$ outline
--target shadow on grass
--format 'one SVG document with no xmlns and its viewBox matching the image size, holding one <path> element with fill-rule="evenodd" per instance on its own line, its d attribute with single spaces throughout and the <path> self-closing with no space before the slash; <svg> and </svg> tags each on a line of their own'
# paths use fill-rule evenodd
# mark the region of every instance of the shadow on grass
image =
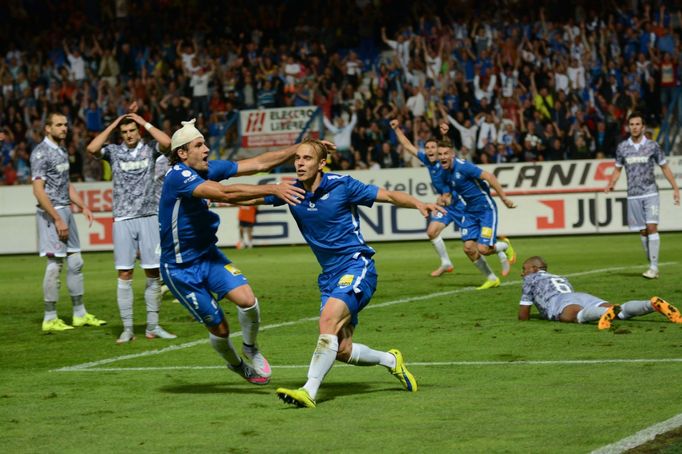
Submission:
<svg viewBox="0 0 682 454">
<path fill-rule="evenodd" d="M 178 394 L 265 394 L 270 394 L 273 392 L 272 387 L 266 386 L 264 387 L 252 385 L 244 382 L 226 383 L 222 382 L 220 383 L 188 383 L 184 384 L 168 385 L 160 387 L 159 391 L 163 393 Z"/>
</svg>

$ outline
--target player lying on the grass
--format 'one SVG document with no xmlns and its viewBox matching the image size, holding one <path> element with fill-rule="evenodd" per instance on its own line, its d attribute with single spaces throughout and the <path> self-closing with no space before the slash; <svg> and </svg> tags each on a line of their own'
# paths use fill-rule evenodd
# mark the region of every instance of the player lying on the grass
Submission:
<svg viewBox="0 0 682 454">
<path fill-rule="evenodd" d="M 165 178 L 159 206 L 159 222 L 161 245 L 161 271 L 163 279 L 172 293 L 195 318 L 208 329 L 211 346 L 227 362 L 228 368 L 253 384 L 267 384 L 272 373 L 269 364 L 256 345 L 260 322 L 260 311 L 258 302 L 247 280 L 216 246 L 220 217 L 209 209 L 207 200 L 231 203 L 274 194 L 289 203 L 296 204 L 305 191 L 288 183 L 255 186 L 243 184 L 224 185 L 218 182 L 235 176 L 255 173 L 268 170 L 287 161 L 293 155 L 296 145 L 280 151 L 275 151 L 237 162 L 219 160 L 208 161 L 209 150 L 201 133 L 196 129 L 193 119 L 173 134 L 171 141 L 170 167 Z M 229 327 L 223 312 L 213 295 L 219 300 L 225 298 L 237 305 L 237 316 L 242 329 L 244 355 L 251 361 L 251 366 L 243 361 L 229 339 Z"/>
<path fill-rule="evenodd" d="M 470 260 L 487 279 L 477 290 L 483 290 L 500 286 L 500 280 L 488 265 L 485 256 L 501 252 L 507 255 L 509 264 L 514 264 L 516 260 L 516 255 L 508 238 L 497 236 L 498 218 L 497 206 L 490 193 L 491 186 L 495 191 L 506 207 L 511 209 L 516 207 L 512 200 L 508 198 L 500 184 L 494 175 L 469 162 L 456 158 L 453 149 L 449 146 L 438 146 L 438 156 L 443 169 L 442 176 L 444 183 L 452 193 L 443 196 L 460 197 L 465 202 L 464 217 L 461 230 L 464 252 Z M 507 276 L 509 268 L 505 270 L 503 266 L 503 274 Z"/>
<path fill-rule="evenodd" d="M 682 317 L 678 309 L 660 298 L 655 296 L 647 300 L 641 300 L 629 301 L 620 305 L 608 303 L 604 300 L 589 294 L 575 291 L 566 277 L 549 273 L 547 263 L 539 256 L 529 257 L 524 263 L 522 275 L 524 279 L 523 287 L 518 316 L 518 320 L 529 320 L 530 316 L 531 306 L 535 305 L 543 319 L 564 322 L 588 323 L 597 320 L 599 330 L 610 328 L 614 318 L 628 319 L 634 316 L 640 316 L 656 311 L 662 314 L 674 323 L 682 323 Z"/>
<path fill-rule="evenodd" d="M 311 248 L 322 268 L 318 281 L 321 297 L 319 335 L 309 368 L 307 382 L 299 389 L 277 388 L 277 394 L 284 402 L 301 407 L 316 407 L 315 399 L 322 381 L 336 360 L 359 366 L 382 365 L 399 380 L 407 391 L 417 392 L 417 383 L 406 367 L 400 351 L 393 349 L 387 352 L 374 350 L 363 344 L 354 343 L 352 337 L 358 321 L 358 314 L 369 302 L 376 289 L 377 275 L 373 258 L 375 251 L 365 243 L 359 227 L 358 205 L 371 207 L 375 202 L 384 202 L 407 208 L 415 208 L 424 216 L 437 212 L 444 213 L 444 209 L 434 204 L 426 204 L 403 192 L 391 191 L 362 183 L 346 175 L 323 173 L 329 148 L 323 142 L 309 139 L 301 144 L 295 153 L 295 166 L 298 179 L 295 186 L 304 189 L 305 196 L 300 205 L 290 205 L 290 210 L 304 238 Z M 285 200 L 270 196 L 251 202 L 283 205 Z"/>
</svg>

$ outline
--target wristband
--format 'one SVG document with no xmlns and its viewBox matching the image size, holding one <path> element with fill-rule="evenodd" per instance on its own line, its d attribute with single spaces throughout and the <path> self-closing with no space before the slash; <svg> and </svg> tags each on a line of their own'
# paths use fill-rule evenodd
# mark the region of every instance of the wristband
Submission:
<svg viewBox="0 0 682 454">
<path fill-rule="evenodd" d="M 153 125 L 151 123 L 147 122 L 146 124 L 145 122 L 144 128 L 148 131 L 153 128 Z"/>
</svg>

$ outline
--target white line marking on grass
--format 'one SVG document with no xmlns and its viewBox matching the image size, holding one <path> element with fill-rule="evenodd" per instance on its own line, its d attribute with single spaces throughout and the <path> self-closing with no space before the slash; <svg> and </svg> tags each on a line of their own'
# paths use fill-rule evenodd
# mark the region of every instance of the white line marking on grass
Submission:
<svg viewBox="0 0 682 454">
<path fill-rule="evenodd" d="M 595 365 L 619 363 L 620 364 L 647 363 L 682 363 L 682 358 L 661 358 L 659 359 L 604 359 L 582 360 L 535 360 L 513 361 L 460 361 L 438 362 L 413 362 L 407 363 L 410 367 L 431 366 L 441 367 L 444 366 L 498 366 L 527 365 Z M 140 371 L 197 370 L 226 369 L 223 365 L 219 366 L 214 365 L 210 366 L 160 366 L 138 367 L 111 367 L 107 368 L 99 367 L 91 367 L 78 369 L 74 368 L 67 368 L 56 370 L 63 372 L 117 372 Z M 309 364 L 302 364 L 298 365 L 272 365 L 272 369 L 301 369 L 308 368 Z M 350 367 L 350 365 L 344 364 L 339 364 L 334 367 Z"/>
<path fill-rule="evenodd" d="M 668 432 L 682 426 L 682 413 L 681 413 L 665 421 L 655 424 L 619 441 L 601 448 L 592 452 L 592 454 L 619 454 L 639 446 L 654 439 L 658 435 Z"/>
<path fill-rule="evenodd" d="M 207 338 L 194 341 L 158 349 L 104 359 L 72 366 L 68 366 L 51 370 L 54 372 L 64 372 L 78 370 L 83 370 L 114 362 L 148 356 L 158 355 L 164 353 L 176 351 L 207 343 Z M 446 296 L 469 292 L 476 291 L 476 287 L 465 287 L 454 290 L 437 292 L 424 295 L 404 298 L 386 302 L 368 305 L 364 310 L 381 308 L 393 305 L 429 299 L 437 297 Z M 622 266 L 620 267 L 612 267 L 567 274 L 564 276 L 571 277 L 581 276 L 633 269 L 639 268 L 639 266 Z M 266 330 L 295 325 L 301 323 L 318 320 L 319 316 L 303 318 L 298 320 L 263 326 L 260 330 Z M 513 281 L 505 281 L 501 286 L 519 285 L 523 282 L 519 280 Z M 666 262 L 658 265 L 665 266 L 679 263 L 677 262 Z M 234 332 L 229 337 L 236 337 L 241 336 L 241 332 Z"/>
</svg>

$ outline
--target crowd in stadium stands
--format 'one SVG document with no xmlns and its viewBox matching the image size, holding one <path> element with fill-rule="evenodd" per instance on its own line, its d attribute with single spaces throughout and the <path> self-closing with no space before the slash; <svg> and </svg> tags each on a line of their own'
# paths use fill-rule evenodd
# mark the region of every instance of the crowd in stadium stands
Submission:
<svg viewBox="0 0 682 454">
<path fill-rule="evenodd" d="M 30 180 L 29 154 L 42 139 L 45 113 L 56 110 L 68 115 L 70 130 L 67 145 L 73 181 L 96 181 L 109 178 L 105 168 L 84 152 L 87 142 L 136 100 L 139 114 L 171 135 L 181 121 L 194 117 L 214 150 L 224 158 L 236 144 L 238 133 L 234 118 L 241 109 L 318 105 L 326 118 L 324 130 L 339 146 L 330 163 L 331 169 L 369 169 L 420 165 L 408 153 L 404 154 L 388 121 L 397 117 L 406 135 L 418 145 L 438 132 L 438 122 L 448 117 L 451 139 L 461 158 L 486 163 L 613 157 L 616 143 L 623 138 L 626 115 L 634 109 L 644 111 L 648 125 L 660 125 L 680 82 L 680 34 L 682 18 L 678 2 L 578 2 L 486 1 L 413 2 L 398 0 L 323 0 L 308 2 L 184 2 L 168 0 L 136 1 L 132 0 L 43 2 L 26 0 L 5 3 L 0 14 L 0 154 L 3 185 L 26 183 Z"/>
</svg>

